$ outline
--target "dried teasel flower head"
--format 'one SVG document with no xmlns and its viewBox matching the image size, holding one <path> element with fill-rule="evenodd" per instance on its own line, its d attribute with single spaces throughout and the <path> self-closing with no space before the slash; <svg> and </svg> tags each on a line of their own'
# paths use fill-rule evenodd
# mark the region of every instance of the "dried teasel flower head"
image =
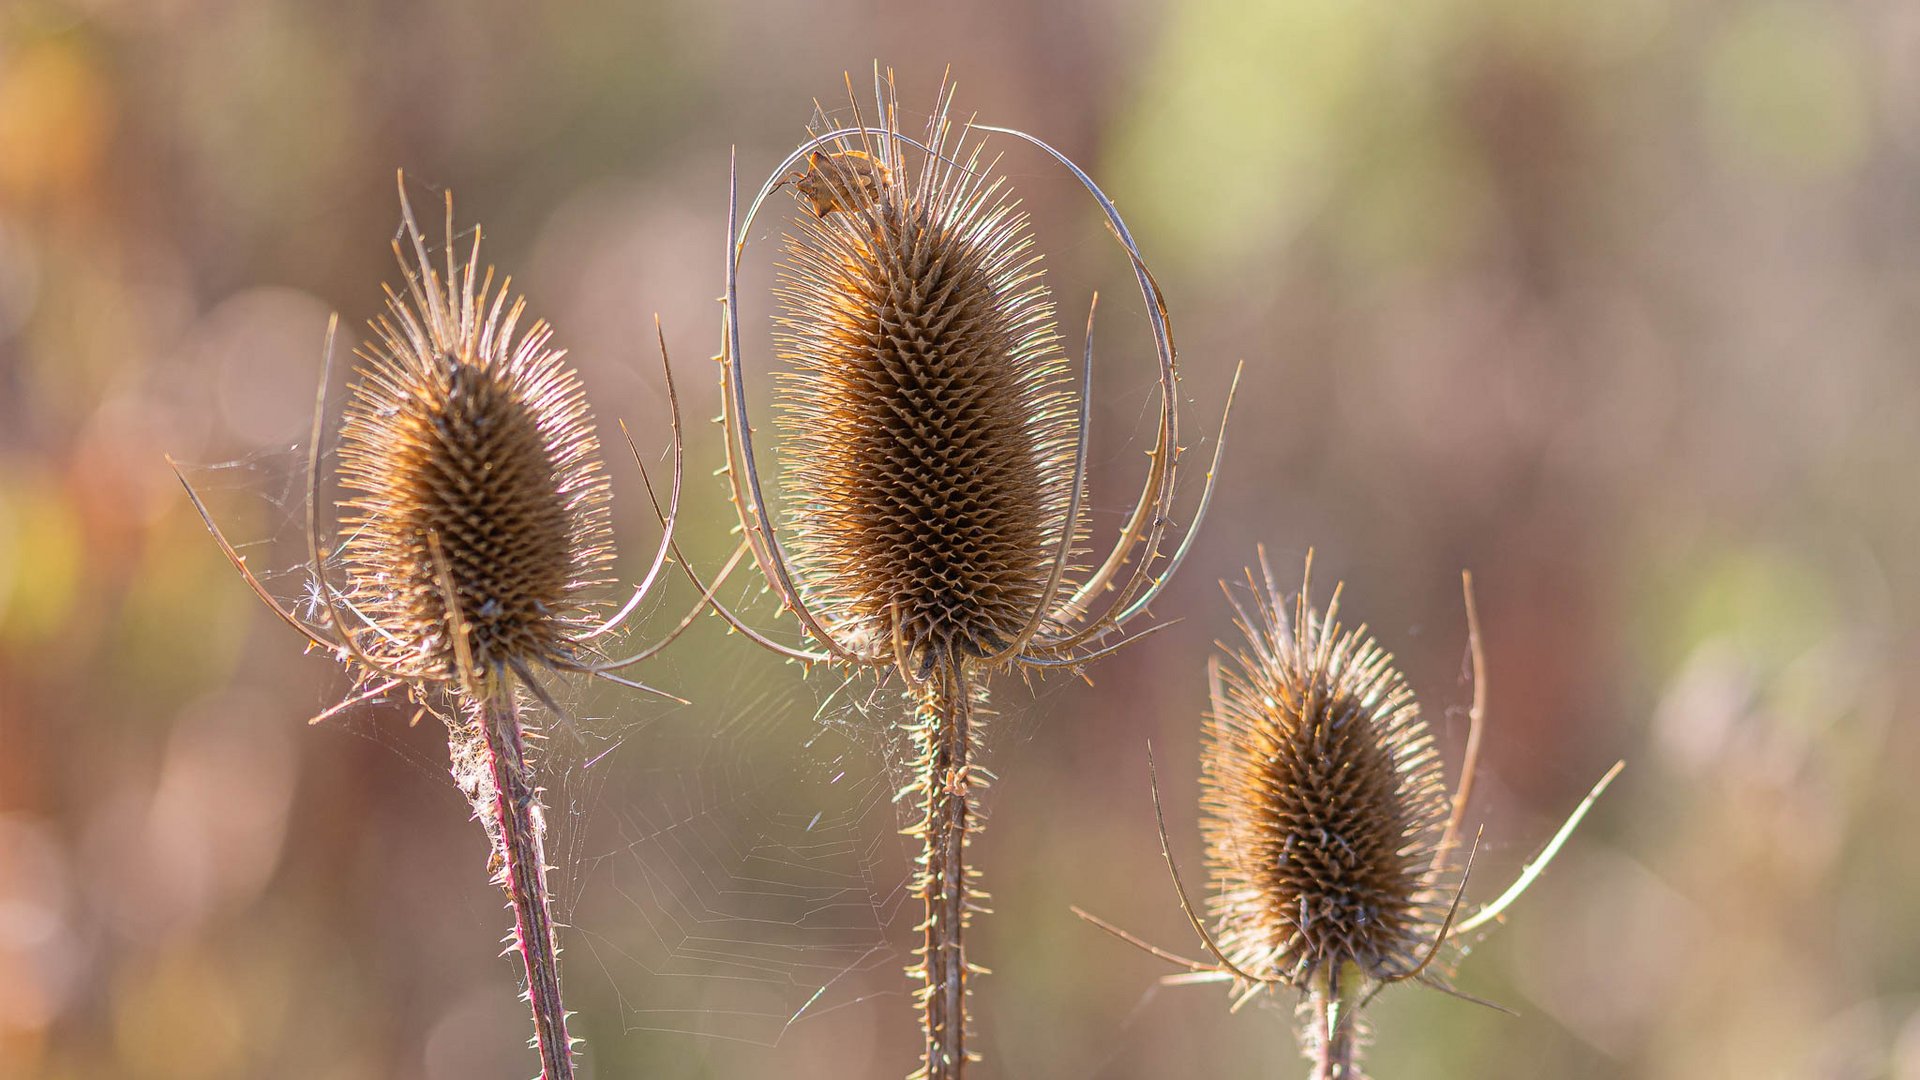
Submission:
<svg viewBox="0 0 1920 1080">
<path fill-rule="evenodd" d="M 344 540 L 336 553 L 322 546 L 319 487 L 327 375 L 322 373 L 308 457 L 307 525 L 314 617 L 296 613 L 273 598 L 222 534 L 189 484 L 189 495 L 228 558 L 282 620 L 353 667 L 367 689 L 339 707 L 402 687 L 417 698 L 426 688 L 449 688 L 471 700 L 490 698 L 517 679 L 553 711 L 559 709 L 534 678 L 535 670 L 586 673 L 625 683 L 611 674 L 664 649 L 693 618 L 692 612 L 666 639 L 627 659 L 607 660 L 596 640 L 621 630 L 655 581 L 670 548 L 682 477 L 680 424 L 670 367 L 665 382 L 672 410 L 673 486 L 664 532 L 651 569 L 618 611 L 607 613 L 613 546 L 609 520 L 609 485 L 592 416 L 581 383 L 543 320 L 523 326 L 525 302 L 479 263 L 480 231 L 458 258 L 451 193 L 446 197 L 444 262 L 435 265 L 400 178 L 403 232 L 392 244 L 404 278 L 401 288 L 386 287 L 387 312 L 371 322 L 339 424 L 338 467 Z M 330 326 L 326 349 L 330 365 L 335 330 Z"/>
<path fill-rule="evenodd" d="M 1162 298 L 1118 212 L 1085 172 L 1033 135 L 954 121 L 950 83 L 919 138 L 901 132 L 892 78 L 876 75 L 877 122 L 868 126 L 855 103 L 853 125 L 814 133 L 764 183 L 741 219 L 730 220 L 725 367 L 730 474 L 753 556 L 819 651 L 780 650 L 796 658 L 900 670 L 917 683 L 943 667 L 1075 667 L 1100 654 L 1099 642 L 1141 614 L 1173 575 L 1204 512 L 1207 491 L 1180 546 L 1166 550 L 1180 461 L 1175 357 Z M 1091 314 L 1081 379 L 1067 360 L 1027 219 L 987 150 L 990 133 L 1024 141 L 1066 166 L 1095 198 L 1134 265 L 1160 365 L 1159 425 L 1147 482 L 1112 551 L 1095 566 L 1077 568 L 1088 532 L 1082 508 L 1092 352 Z M 780 539 L 760 485 L 740 359 L 738 270 L 749 229 L 771 194 L 790 185 L 805 207 L 787 233 L 775 290 L 783 503 Z"/>
<path fill-rule="evenodd" d="M 1136 947 L 1188 969 L 1163 981 L 1233 983 L 1236 1009 L 1264 991 L 1284 987 L 1298 992 L 1303 1013 L 1302 1041 L 1316 1080 L 1357 1079 L 1358 1013 L 1384 986 L 1411 980 L 1484 1005 L 1449 985 L 1440 959 L 1444 946 L 1493 923 L 1538 878 L 1624 764 L 1607 772 L 1505 893 L 1466 916 L 1459 911 L 1477 844 L 1462 851 L 1461 828 L 1472 787 L 1485 713 L 1485 669 L 1470 576 L 1463 575 L 1475 693 L 1458 787 L 1448 793 L 1436 745 L 1405 680 L 1363 626 L 1348 630 L 1339 623 L 1339 587 L 1323 613 L 1311 605 L 1311 554 L 1291 618 L 1262 548 L 1258 576 L 1246 573 L 1248 602 L 1227 590 L 1244 643 L 1209 662 L 1212 706 L 1203 731 L 1201 815 L 1210 883 L 1211 929 L 1188 897 L 1168 841 L 1156 782 L 1153 791 L 1162 851 L 1181 906 L 1211 960 L 1193 960 L 1158 948 L 1076 907 L 1079 916 Z"/>
<path fill-rule="evenodd" d="M 494 289 L 493 270 L 478 275 L 478 229 L 464 266 L 455 266 L 449 198 L 447 266 L 436 270 L 408 210 L 405 224 L 418 265 L 408 269 L 405 292 L 388 291 L 388 312 L 373 322 L 374 337 L 358 350 L 361 366 L 344 413 L 339 449 L 347 604 L 366 618 L 359 647 L 381 667 L 424 679 L 449 680 L 458 673 L 450 599 L 465 622 L 472 667 L 484 679 L 516 667 L 570 665 L 581 659 L 578 638 L 596 624 L 613 552 L 608 516 L 608 483 L 585 393 L 543 320 L 519 330 L 525 301 L 508 299 L 510 278 Z"/>
<path fill-rule="evenodd" d="M 980 167 L 979 148 L 949 148 L 942 125 L 929 134 L 930 153 L 917 173 L 900 155 L 886 171 L 852 169 L 857 149 L 813 159 L 808 176 L 832 193 L 815 204 L 831 211 L 799 218 L 780 271 L 781 426 L 788 439 L 784 477 L 795 567 L 834 630 L 855 639 L 882 641 L 897 633 L 912 664 L 924 671 L 952 654 L 978 660 L 1000 654 L 1020 636 L 1047 592 L 1073 490 L 1077 419 L 1069 371 L 1027 221 L 1001 180 Z"/>
<path fill-rule="evenodd" d="M 1310 608 L 1309 582 L 1303 582 L 1290 619 L 1263 561 L 1260 583 L 1249 574 L 1251 604 L 1234 603 L 1246 645 L 1229 653 L 1218 674 L 1202 755 L 1202 817 L 1218 945 L 1237 968 L 1271 974 L 1302 990 L 1324 982 L 1346 968 L 1377 981 L 1395 981 L 1421 969 L 1449 914 L 1452 890 L 1437 856 L 1450 809 L 1438 752 L 1412 692 L 1386 652 L 1361 627 L 1349 630 L 1339 624 L 1339 588 L 1323 613 Z"/>
</svg>

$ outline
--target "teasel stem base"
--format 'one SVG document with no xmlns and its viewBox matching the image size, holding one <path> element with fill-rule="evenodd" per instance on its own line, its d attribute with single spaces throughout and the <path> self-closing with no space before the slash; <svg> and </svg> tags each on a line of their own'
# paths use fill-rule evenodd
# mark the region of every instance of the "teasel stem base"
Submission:
<svg viewBox="0 0 1920 1080">
<path fill-rule="evenodd" d="M 1360 983 L 1359 971 L 1350 965 L 1342 965 L 1331 972 L 1314 977 L 1307 1004 L 1309 1029 L 1303 1033 L 1308 1057 L 1312 1065 L 1311 1080 L 1365 1080 L 1358 1065 L 1359 1051 L 1356 1028 Z"/>
<path fill-rule="evenodd" d="M 528 759 L 517 699 L 511 685 L 505 685 L 478 702 L 473 711 L 483 737 L 494 790 L 494 837 L 499 860 L 495 879 L 507 891 L 515 918 L 515 944 L 525 964 L 526 997 L 531 1009 L 542 1068 L 541 1080 L 573 1080 L 572 1051 L 558 976 L 558 955 L 547 889 L 544 850 L 544 813 Z"/>
<path fill-rule="evenodd" d="M 912 1080 L 958 1080 L 973 1057 L 966 1048 L 971 976 L 985 971 L 967 963 L 963 933 L 984 894 L 974 887 L 975 872 L 967 866 L 966 849 L 979 824 L 974 789 L 986 787 L 986 777 L 972 760 L 978 735 L 973 684 L 965 661 L 950 658 L 941 662 L 927 682 L 918 688 L 912 732 L 919 754 L 915 766 L 923 817 L 913 829 L 924 841 L 915 893 L 924 901 L 923 941 L 917 952 L 920 961 L 909 971 L 923 981 L 916 994 L 925 1042 L 922 1067 Z"/>
</svg>

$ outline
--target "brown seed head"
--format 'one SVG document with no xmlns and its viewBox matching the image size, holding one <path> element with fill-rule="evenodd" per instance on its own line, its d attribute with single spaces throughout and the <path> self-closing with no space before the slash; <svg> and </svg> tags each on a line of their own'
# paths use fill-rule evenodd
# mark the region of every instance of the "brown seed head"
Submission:
<svg viewBox="0 0 1920 1080">
<path fill-rule="evenodd" d="M 491 268 L 477 282 L 478 230 L 465 264 L 456 266 L 449 246 L 444 278 L 431 264 L 409 208 L 405 216 L 417 268 L 394 246 L 406 276 L 405 292 L 388 291 L 388 314 L 372 322 L 374 337 L 356 352 L 361 361 L 343 420 L 339 451 L 347 598 L 368 625 L 355 639 L 370 658 L 397 673 L 440 682 L 458 677 L 442 565 L 465 623 L 475 672 L 485 680 L 507 667 L 573 659 L 612 556 L 606 481 L 592 420 L 579 380 L 551 343 L 551 327 L 539 320 L 514 339 L 525 302 L 506 303 L 510 278 L 495 293 Z M 451 197 L 446 226 L 452 242 Z"/>
<path fill-rule="evenodd" d="M 1070 503 L 1075 443 L 1070 380 L 1026 217 L 980 158 L 980 146 L 949 155 L 944 113 L 931 123 L 918 173 L 908 168 L 906 143 L 890 133 L 861 150 L 847 144 L 811 167 L 803 194 L 814 208 L 789 234 L 779 280 L 779 349 L 785 362 L 779 419 L 789 441 L 783 477 L 801 587 L 841 635 L 884 645 L 895 632 L 913 666 L 923 673 L 944 657 L 984 657 L 1000 652 L 1026 628 L 1043 600 Z M 869 168 L 833 168 L 835 162 L 857 162 Z"/>
<path fill-rule="evenodd" d="M 1258 585 L 1249 574 L 1254 610 L 1235 604 L 1247 647 L 1224 658 L 1205 732 L 1202 811 L 1219 946 L 1240 969 L 1306 989 L 1351 965 L 1373 980 L 1392 980 L 1418 970 L 1447 915 L 1451 892 L 1434 881 L 1435 850 L 1450 810 L 1438 755 L 1410 688 L 1364 627 L 1345 632 L 1338 623 L 1338 590 L 1324 615 L 1310 610 L 1305 581 L 1290 623 L 1269 572 Z"/>
</svg>

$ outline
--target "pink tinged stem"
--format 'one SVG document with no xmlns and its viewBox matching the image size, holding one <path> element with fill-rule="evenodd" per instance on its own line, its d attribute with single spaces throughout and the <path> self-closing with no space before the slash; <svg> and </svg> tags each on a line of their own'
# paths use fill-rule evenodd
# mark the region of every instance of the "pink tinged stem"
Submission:
<svg viewBox="0 0 1920 1080">
<path fill-rule="evenodd" d="M 528 1000 L 532 1012 L 543 1080 L 572 1080 L 574 1075 L 571 1048 L 558 974 L 558 956 L 547 888 L 544 855 L 544 818 L 527 756 L 515 695 L 509 686 L 486 697 L 476 706 L 495 790 L 494 806 L 504 863 L 500 875 L 515 915 L 515 944 L 524 962 Z"/>
</svg>

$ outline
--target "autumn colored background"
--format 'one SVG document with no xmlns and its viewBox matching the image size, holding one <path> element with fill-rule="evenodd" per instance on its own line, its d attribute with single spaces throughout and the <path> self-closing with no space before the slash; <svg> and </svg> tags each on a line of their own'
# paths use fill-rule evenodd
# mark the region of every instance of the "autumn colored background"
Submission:
<svg viewBox="0 0 1920 1080">
<path fill-rule="evenodd" d="M 878 58 L 901 72 L 903 107 L 923 113 L 950 63 L 965 111 L 1038 133 L 1088 165 L 1129 217 L 1171 303 L 1200 448 L 1235 360 L 1249 364 L 1213 518 L 1162 611 L 1182 624 L 1074 680 L 1000 693 L 988 831 L 974 849 L 996 912 L 978 923 L 983 1077 L 1226 1077 L 1299 1073 L 1286 1004 L 1230 1014 L 1221 988 L 1155 988 L 1163 967 L 1072 918 L 1076 902 L 1176 950 L 1193 950 L 1158 858 L 1144 762 L 1155 744 L 1176 851 L 1199 880 L 1193 785 L 1206 649 L 1229 625 L 1214 579 L 1235 575 L 1263 540 L 1288 581 L 1311 546 L 1320 578 L 1399 655 L 1455 761 L 1468 699 L 1458 571 L 1477 573 L 1492 680 L 1475 897 L 1491 898 L 1615 758 L 1629 768 L 1556 868 L 1461 968 L 1460 986 L 1520 1011 L 1517 1020 L 1427 991 L 1392 990 L 1373 1009 L 1379 1077 L 1920 1077 L 1920 730 L 1912 716 L 1920 633 L 1920 8 L 1905 0 L 1267 0 L 588 4 L 14 0 L 0 7 L 0 1077 L 516 1080 L 535 1068 L 480 833 L 445 777 L 440 730 L 388 705 L 307 727 L 346 684 L 261 609 L 220 558 L 162 458 L 179 457 L 279 590 L 298 598 L 300 459 L 327 313 L 354 331 L 379 308 L 403 167 L 436 232 L 442 189 L 574 355 L 604 428 L 624 418 L 656 468 L 666 422 L 650 319 L 661 313 L 689 409 L 689 550 L 711 567 L 728 552 L 714 366 L 730 147 L 755 183 Z M 902 967 L 912 938 L 880 695 L 781 667 L 706 625 L 641 676 L 693 704 L 572 686 L 581 731 L 551 740 L 568 997 L 593 1077 L 898 1077 L 916 1053 Z M 1086 199 L 1042 159 L 1010 150 L 1006 167 L 1034 214 L 1072 347 L 1092 288 L 1103 289 L 1093 500 L 1110 529 L 1144 467 L 1151 382 L 1139 301 Z M 611 455 L 625 571 L 637 574 L 657 533 L 626 452 Z M 771 223 L 749 251 L 756 403 L 766 417 Z M 651 610 L 654 635 L 692 598 L 680 583 Z"/>
</svg>

